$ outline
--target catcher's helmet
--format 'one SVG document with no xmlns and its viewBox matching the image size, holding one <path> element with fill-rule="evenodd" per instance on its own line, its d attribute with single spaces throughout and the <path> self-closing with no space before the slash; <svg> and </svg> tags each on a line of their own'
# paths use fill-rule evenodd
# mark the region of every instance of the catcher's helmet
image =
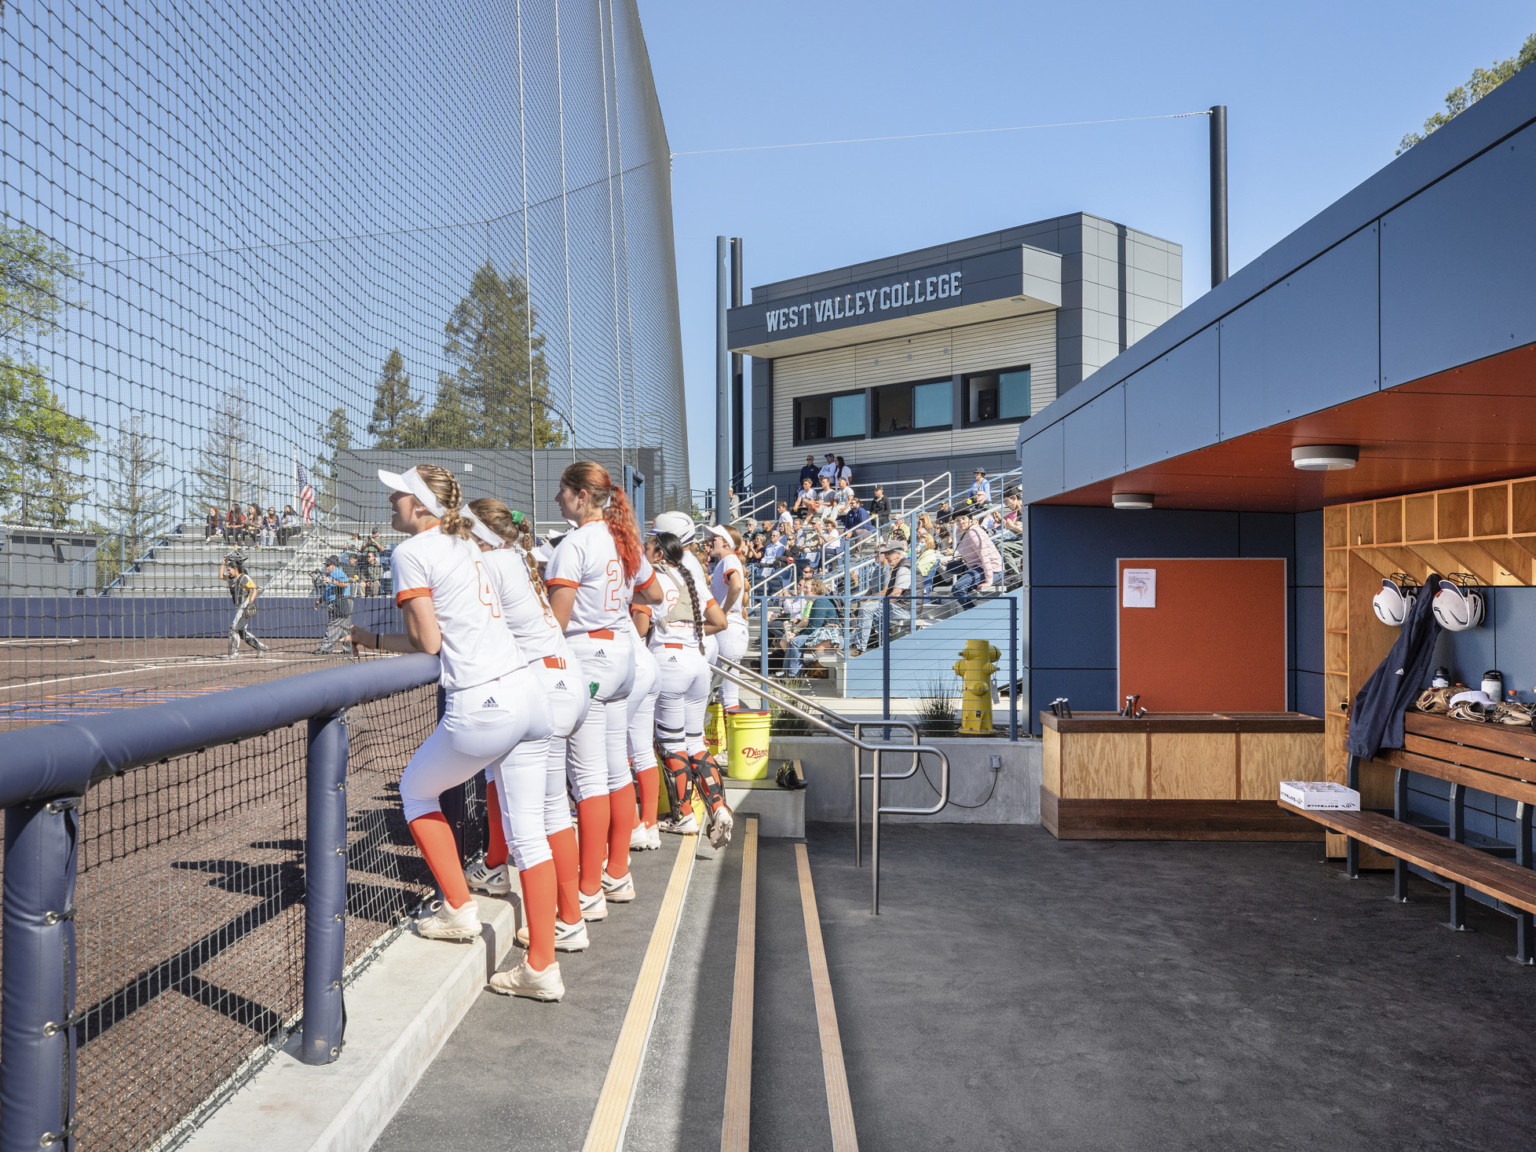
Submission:
<svg viewBox="0 0 1536 1152">
<path fill-rule="evenodd" d="M 1440 625 L 1450 631 L 1457 632 L 1478 626 L 1485 618 L 1486 607 L 1483 593 L 1470 582 L 1473 578 L 1463 572 L 1441 580 L 1433 604 L 1433 612 Z"/>
<path fill-rule="evenodd" d="M 1419 585 L 1410 575 L 1395 572 L 1391 577 L 1382 579 L 1382 588 L 1374 597 L 1372 603 L 1375 614 L 1381 622 L 1392 627 L 1401 627 L 1411 611 L 1419 590 Z"/>
</svg>

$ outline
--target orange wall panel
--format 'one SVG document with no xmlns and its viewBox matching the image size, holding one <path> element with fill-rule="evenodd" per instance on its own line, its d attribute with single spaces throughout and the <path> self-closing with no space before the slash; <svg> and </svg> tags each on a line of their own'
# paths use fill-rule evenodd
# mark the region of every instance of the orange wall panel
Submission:
<svg viewBox="0 0 1536 1152">
<path fill-rule="evenodd" d="M 1154 712 L 1284 712 L 1287 706 L 1287 612 L 1286 561 L 1279 558 L 1219 559 L 1120 559 L 1117 572 L 1119 694 L 1140 693 L 1140 706 Z M 1124 608 L 1124 571 L 1127 567 L 1156 569 L 1156 607 Z"/>
</svg>

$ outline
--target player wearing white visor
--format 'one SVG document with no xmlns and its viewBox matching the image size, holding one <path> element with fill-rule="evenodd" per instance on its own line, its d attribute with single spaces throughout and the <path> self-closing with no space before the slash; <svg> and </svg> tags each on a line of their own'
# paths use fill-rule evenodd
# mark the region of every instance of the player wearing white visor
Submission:
<svg viewBox="0 0 1536 1152">
<path fill-rule="evenodd" d="M 418 931 L 425 938 L 465 941 L 480 939 L 481 923 L 462 871 L 456 841 L 439 805 L 439 795 L 506 757 L 522 743 L 543 740 L 550 732 L 547 710 L 538 703 L 539 687 L 503 618 L 494 577 L 471 538 L 473 521 L 461 513 L 461 489 L 450 471 L 421 464 L 401 474 L 379 471 L 379 478 L 391 492 L 392 526 L 409 537 L 392 551 L 394 597 L 405 618 L 406 634 L 380 634 L 355 626 L 350 637 L 355 646 L 402 652 L 421 651 L 439 655 L 446 702 L 442 720 L 405 767 L 399 789 L 410 830 L 444 896 L 432 914 L 417 922 Z M 526 961 L 509 976 L 513 992 L 540 999 L 558 999 L 563 992 L 558 966 L 552 960 L 540 972 Z M 536 763 L 538 797 L 543 800 L 543 761 Z M 548 869 L 549 907 L 554 907 L 554 874 Z"/>
<path fill-rule="evenodd" d="M 652 604 L 660 597 L 654 574 L 641 552 L 632 506 L 601 465 L 583 460 L 564 469 L 555 499 L 563 516 L 577 526 L 558 543 L 545 569 L 550 606 L 583 670 L 591 702 L 587 716 L 569 738 L 566 770 L 576 802 L 580 865 L 580 899 L 585 920 L 601 920 L 607 916 L 607 903 L 633 901 L 636 892 L 629 870 L 629 844 L 637 819 L 636 798 L 630 775 L 627 738 L 627 699 L 634 680 L 634 630 L 629 618 L 631 604 Z"/>
<path fill-rule="evenodd" d="M 719 655 L 734 662 L 739 662 L 746 653 L 749 637 L 745 613 L 746 571 L 739 554 L 742 543 L 741 534 L 732 526 L 712 525 L 708 530 L 711 538 L 712 554 L 716 561 L 711 574 L 711 593 L 727 615 L 727 627 L 718 637 Z M 722 678 L 720 696 L 722 709 L 728 712 L 740 709 L 739 689 L 733 681 Z"/>
</svg>

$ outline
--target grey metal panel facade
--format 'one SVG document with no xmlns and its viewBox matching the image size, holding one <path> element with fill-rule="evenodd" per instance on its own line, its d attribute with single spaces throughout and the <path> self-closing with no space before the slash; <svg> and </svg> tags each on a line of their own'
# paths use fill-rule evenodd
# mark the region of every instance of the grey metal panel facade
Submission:
<svg viewBox="0 0 1536 1152">
<path fill-rule="evenodd" d="M 1213 325 L 1131 376 L 1125 386 L 1126 434 L 1125 468 L 1132 469 L 1185 453 L 1216 441 L 1220 436 L 1220 330 Z"/>
<path fill-rule="evenodd" d="M 1021 471 L 1021 487 L 1026 503 L 1031 502 L 1031 493 L 1064 491 L 1065 464 L 1064 425 L 1058 420 L 1045 429 L 1044 433 L 1023 443 L 1018 451 L 1018 460 Z"/>
<path fill-rule="evenodd" d="M 1084 485 L 1125 471 L 1125 404 L 1123 391 L 1115 390 L 1080 408 L 1064 422 L 1064 480 L 1069 488 Z"/>
<path fill-rule="evenodd" d="M 1353 399 L 1378 387 L 1378 230 L 1373 224 L 1326 252 L 1222 320 L 1220 327 L 1220 439 L 1226 439 Z"/>
<path fill-rule="evenodd" d="M 1536 303 L 1532 291 L 1532 272 L 1536 267 L 1536 228 L 1533 224 L 1533 203 L 1536 199 L 1536 129 L 1533 125 L 1419 194 L 1383 219 L 1381 237 L 1383 386 L 1392 386 L 1536 340 Z"/>
</svg>

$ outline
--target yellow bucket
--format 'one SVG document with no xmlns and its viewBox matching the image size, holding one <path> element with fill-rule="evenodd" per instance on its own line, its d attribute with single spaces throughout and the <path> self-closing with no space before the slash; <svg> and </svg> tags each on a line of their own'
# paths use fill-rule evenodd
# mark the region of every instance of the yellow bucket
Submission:
<svg viewBox="0 0 1536 1152">
<path fill-rule="evenodd" d="M 658 793 L 658 817 L 671 815 L 671 809 L 667 786 L 661 782 Z M 704 805 L 696 787 L 689 786 L 690 804 L 697 819 L 702 822 L 705 814 Z M 658 770 L 665 772 L 665 765 L 659 765 Z"/>
<path fill-rule="evenodd" d="M 727 743 L 725 718 L 719 702 L 713 702 L 708 705 L 706 711 L 704 736 L 707 751 L 718 763 L 724 759 Z"/>
<path fill-rule="evenodd" d="M 727 719 L 729 754 L 727 772 L 729 778 L 741 780 L 765 779 L 768 775 L 770 731 L 770 714 L 766 712 L 753 712 L 744 711 L 731 714 Z"/>
</svg>

